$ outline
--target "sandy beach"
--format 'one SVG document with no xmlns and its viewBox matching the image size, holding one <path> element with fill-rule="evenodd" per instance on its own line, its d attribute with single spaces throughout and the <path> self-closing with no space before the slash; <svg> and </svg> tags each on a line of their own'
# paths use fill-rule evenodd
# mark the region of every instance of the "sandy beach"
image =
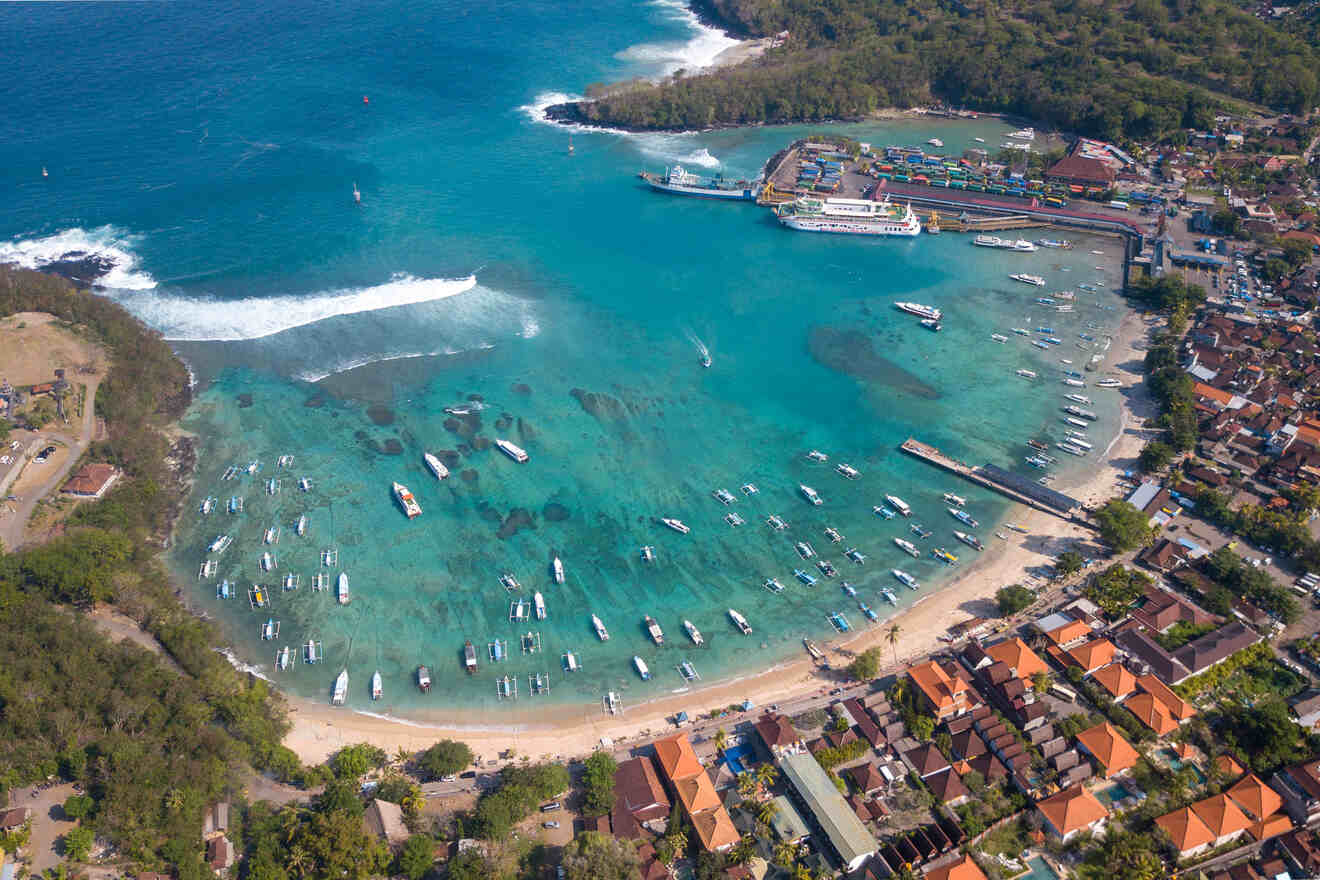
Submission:
<svg viewBox="0 0 1320 880">
<path fill-rule="evenodd" d="M 389 751 L 423 749 L 442 737 L 460 739 L 470 744 L 477 755 L 489 760 L 508 748 L 533 758 L 585 755 L 607 738 L 618 744 L 673 729 L 668 719 L 681 710 L 693 714 L 751 700 L 758 707 L 833 688 L 842 682 L 840 673 L 814 665 L 804 656 L 756 674 L 625 708 L 620 716 L 608 716 L 597 706 L 552 708 L 543 724 L 475 728 L 426 724 L 363 714 L 289 697 L 293 727 L 285 742 L 306 762 L 319 762 L 343 746 L 366 740 Z M 880 625 L 822 646 L 835 671 L 847 665 L 855 655 L 873 646 L 882 646 L 888 660 L 882 675 L 935 650 L 950 627 L 973 617 L 994 617 L 994 594 L 1002 585 L 1045 582 L 1054 556 L 1073 547 L 1089 557 L 1099 550 L 1092 531 L 1019 505 L 1006 518 L 1025 528 L 1026 535 L 1006 530 L 954 582 Z M 1140 424 L 1154 411 L 1141 383 L 1141 367 L 1149 326 L 1141 315 L 1131 311 L 1123 318 L 1104 369 L 1123 378 L 1124 405 L 1119 429 L 1088 478 L 1056 486 L 1089 505 L 1109 499 L 1124 471 L 1131 469 L 1146 438 Z M 891 646 L 887 635 L 894 624 L 900 628 L 897 643 Z"/>
</svg>

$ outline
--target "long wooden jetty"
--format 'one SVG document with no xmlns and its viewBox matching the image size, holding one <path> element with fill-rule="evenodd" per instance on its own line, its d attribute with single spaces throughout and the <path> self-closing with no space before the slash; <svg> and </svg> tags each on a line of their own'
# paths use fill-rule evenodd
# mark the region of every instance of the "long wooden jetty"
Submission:
<svg viewBox="0 0 1320 880">
<path fill-rule="evenodd" d="M 935 447 L 910 437 L 899 447 L 903 452 L 963 478 L 968 481 L 996 492 L 1012 500 L 1072 522 L 1093 528 L 1082 503 L 1060 492 L 1041 485 L 1028 477 L 1009 472 L 990 464 L 976 467 L 948 456 Z"/>
</svg>

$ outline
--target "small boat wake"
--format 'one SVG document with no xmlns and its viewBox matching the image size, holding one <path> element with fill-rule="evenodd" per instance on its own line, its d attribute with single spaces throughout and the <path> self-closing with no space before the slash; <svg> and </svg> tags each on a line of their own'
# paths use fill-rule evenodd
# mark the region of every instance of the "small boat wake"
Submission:
<svg viewBox="0 0 1320 880">
<path fill-rule="evenodd" d="M 690 343 L 691 342 L 698 351 L 700 361 L 703 366 L 709 368 L 713 362 L 708 348 L 704 342 L 690 329 L 685 329 L 684 334 Z"/>
</svg>

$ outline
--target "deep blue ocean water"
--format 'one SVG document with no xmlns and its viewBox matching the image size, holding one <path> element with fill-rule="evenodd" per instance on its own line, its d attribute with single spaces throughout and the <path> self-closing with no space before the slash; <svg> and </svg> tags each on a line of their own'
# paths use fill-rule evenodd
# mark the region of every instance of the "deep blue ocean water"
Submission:
<svg viewBox="0 0 1320 880">
<path fill-rule="evenodd" d="M 689 658 L 707 682 L 771 663 L 830 633 L 826 614 L 842 609 L 857 628 L 865 619 L 838 583 L 847 579 L 883 618 L 893 612 L 878 591 L 889 586 L 905 605 L 939 587 L 956 569 L 902 555 L 891 541 L 908 527 L 870 512 L 888 491 L 906 498 L 934 538 L 967 561 L 939 495 L 963 493 L 987 543 L 1007 506 L 901 455 L 896 445 L 913 434 L 962 457 L 1025 470 L 1023 439 L 1060 434 L 1059 357 L 1085 362 L 1076 334 L 1100 335 L 1119 320 L 1117 297 L 1079 292 L 1075 314 L 1061 316 L 1033 303 L 1040 293 L 1114 276 L 1115 242 L 1079 238 L 1076 249 L 1023 255 L 974 248 L 960 235 L 877 242 L 785 232 L 761 209 L 657 195 L 638 186 L 635 171 L 681 161 L 694 169 L 750 176 L 784 143 L 819 127 L 782 127 L 667 136 L 575 131 L 537 121 L 536 107 L 595 83 L 701 65 L 729 42 L 671 3 L 433 3 L 0 4 L 0 23 L 16 58 L 0 132 L 0 258 L 37 266 L 78 251 L 105 258 L 107 290 L 175 342 L 198 378 L 198 398 L 185 423 L 202 441 L 195 499 L 244 497 L 244 514 L 185 515 L 169 557 L 197 606 L 226 624 L 237 655 L 298 694 L 323 699 L 340 667 L 351 671 L 350 705 L 366 709 L 370 673 L 381 669 L 387 694 L 375 711 L 491 721 L 533 717 L 542 702 L 593 704 L 611 687 L 633 702 L 683 687 L 676 665 Z M 835 126 L 876 145 L 943 139 L 950 151 L 1003 139 L 1004 123 L 932 121 Z M 513 624 L 501 571 L 546 594 L 548 621 Z M 793 579 L 796 540 L 809 540 L 841 573 L 809 589 Z M 273 671 L 276 647 L 323 641 L 325 664 Z M 349 571 L 354 601 L 346 608 L 309 589 L 314 573 Z M 892 307 L 897 298 L 943 307 L 946 330 L 932 335 Z M 234 537 L 214 580 L 196 580 L 207 545 L 220 533 Z M 1091 440 L 1101 448 L 1112 433 L 1118 400 L 1091 388 L 1102 419 Z M 426 512 L 410 523 L 389 496 L 392 480 L 410 485 Z M 1044 353 L 1010 331 L 1049 324 L 1065 344 Z M 454 476 L 438 484 L 421 463 L 422 451 L 449 451 Z M 254 583 L 276 584 L 271 612 L 251 612 L 245 592 Z M 485 445 L 496 436 L 514 439 L 532 455 L 519 466 Z M 516 707 L 495 700 L 495 677 L 517 675 L 523 695 Z M 479 420 L 453 421 L 443 410 L 476 395 L 486 404 Z M 483 655 L 478 675 L 463 676 L 458 658 L 465 638 Z M 438 686 L 424 697 L 410 684 L 416 664 L 427 663 Z M 658 618 L 668 643 L 655 649 L 641 627 L 644 613 Z M 514 657 L 498 665 L 484 662 L 490 640 L 508 640 Z M 259 476 L 222 483 L 221 472 L 257 459 Z M 724 613 L 732 605 L 750 619 L 755 635 L 739 636 Z M 549 672 L 551 695 L 529 698 L 527 675 Z M 656 516 L 681 516 L 693 530 L 683 537 L 656 524 Z M 923 579 L 917 595 L 891 579 L 896 565 Z M 693 649 L 681 631 L 684 617 L 702 629 L 708 645 Z M 258 627 L 269 615 L 282 623 L 278 642 L 261 642 Z M 551 584 L 547 565 L 556 553 L 566 562 L 567 584 Z M 1007 280 L 1013 270 L 1045 275 L 1044 290 Z M 543 653 L 519 654 L 518 636 L 539 631 Z M 596 612 L 614 636 L 601 645 L 588 624 Z M 240 598 L 216 601 L 218 579 L 235 582 Z M 577 652 L 582 672 L 560 673 L 565 650 Z M 655 675 L 643 684 L 630 666 L 638 653 Z M 846 460 L 864 475 L 848 482 L 831 469 Z M 797 484 L 816 487 L 825 504 L 806 505 Z M 340 566 L 321 570 L 319 552 L 337 548 Z M 730 509 L 710 497 L 721 486 L 739 496 Z M 854 544 L 869 557 L 863 568 L 842 557 Z M 265 549 L 277 555 L 277 572 L 258 571 Z M 764 524 L 772 512 L 792 525 L 782 534 Z M 301 540 L 291 526 L 305 512 L 312 526 Z M 279 590 L 284 573 L 300 575 L 298 591 Z M 804 458 L 815 447 L 832 455 L 828 466 Z M 787 587 L 776 596 L 760 587 L 772 575 Z M 278 545 L 261 544 L 267 527 L 282 527 Z M 835 526 L 847 540 L 831 548 L 824 527 Z M 656 547 L 657 565 L 640 561 L 640 546 Z M 1013 375 L 1024 366 L 1042 374 L 1034 384 Z M 698 345 L 709 347 L 714 366 L 701 369 Z M 270 476 L 283 481 L 278 496 L 263 493 Z M 747 521 L 733 528 L 721 518 L 732 509 Z"/>
</svg>

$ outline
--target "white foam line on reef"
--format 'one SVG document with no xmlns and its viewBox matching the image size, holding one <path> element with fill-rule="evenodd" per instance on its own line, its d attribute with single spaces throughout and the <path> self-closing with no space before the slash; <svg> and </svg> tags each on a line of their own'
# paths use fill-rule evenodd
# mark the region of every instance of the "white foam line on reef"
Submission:
<svg viewBox="0 0 1320 880">
<path fill-rule="evenodd" d="M 258 339 L 330 318 L 444 299 L 472 289 L 476 284 L 475 275 L 457 279 L 428 279 L 402 274 L 381 285 L 356 289 L 344 289 L 303 296 L 293 295 L 225 300 L 170 296 L 149 292 L 132 293 L 119 296 L 119 301 L 150 325 L 161 331 L 167 339 L 179 341 L 233 341 Z"/>
<path fill-rule="evenodd" d="M 262 672 L 262 667 L 255 665 L 246 663 L 239 659 L 232 649 L 226 648 L 215 649 L 224 656 L 235 669 L 243 673 L 250 674 L 269 682 L 274 682 L 271 678 Z"/>
<path fill-rule="evenodd" d="M 659 76 L 668 76 L 678 70 L 694 71 L 710 66 L 722 52 L 741 42 L 727 35 L 722 30 L 704 25 L 685 3 L 674 0 L 652 0 L 651 5 L 664 10 L 670 17 L 683 22 L 692 30 L 693 35 L 685 41 L 651 42 L 635 45 L 615 54 L 619 60 L 646 65 L 659 65 Z"/>
</svg>

